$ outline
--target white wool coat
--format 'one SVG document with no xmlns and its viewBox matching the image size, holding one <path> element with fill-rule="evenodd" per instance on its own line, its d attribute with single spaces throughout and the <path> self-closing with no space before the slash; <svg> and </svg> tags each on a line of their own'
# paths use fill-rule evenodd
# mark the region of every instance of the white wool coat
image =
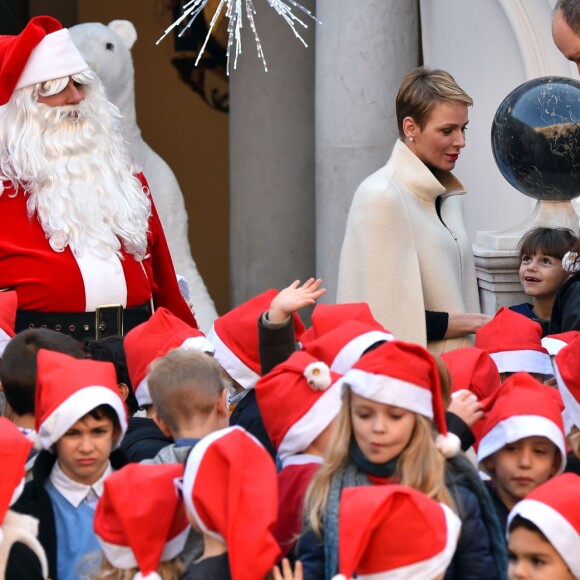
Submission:
<svg viewBox="0 0 580 580">
<path fill-rule="evenodd" d="M 340 259 L 337 295 L 337 302 L 367 302 L 376 319 L 399 339 L 426 345 L 433 352 L 437 353 L 472 344 L 468 337 L 426 343 L 425 310 L 453 313 L 480 312 L 480 307 L 471 244 L 464 227 L 461 195 L 466 191 L 458 179 L 448 172 L 434 173 L 399 139 L 387 164 L 362 182 L 355 193 L 348 217 Z M 435 202 L 442 195 L 441 220 L 437 214 Z"/>
</svg>

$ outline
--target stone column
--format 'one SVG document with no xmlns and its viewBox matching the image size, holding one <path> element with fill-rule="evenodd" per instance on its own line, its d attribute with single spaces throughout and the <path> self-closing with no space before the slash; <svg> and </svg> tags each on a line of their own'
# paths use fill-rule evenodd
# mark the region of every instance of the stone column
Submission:
<svg viewBox="0 0 580 580">
<path fill-rule="evenodd" d="M 316 269 L 328 290 L 325 301 L 335 301 L 339 259 L 347 215 L 354 192 L 362 180 L 385 164 L 398 135 L 395 112 L 395 98 L 403 76 L 418 64 L 418 7 L 416 1 L 379 0 L 317 0 L 317 14 L 322 23 L 316 30 Z"/>
<path fill-rule="evenodd" d="M 298 41 L 280 16 L 264 2 L 256 3 L 256 24 L 268 66 L 267 73 L 257 56 L 255 42 L 249 26 L 245 21 L 242 38 L 243 54 L 239 56 L 237 70 L 230 71 L 230 221 L 231 302 L 234 306 L 271 287 L 282 288 L 298 278 L 303 280 L 315 274 L 314 242 L 314 21 L 304 17 L 309 29 L 297 28 L 308 44 L 307 49 Z M 301 4 L 314 11 L 314 0 L 304 0 Z"/>
</svg>

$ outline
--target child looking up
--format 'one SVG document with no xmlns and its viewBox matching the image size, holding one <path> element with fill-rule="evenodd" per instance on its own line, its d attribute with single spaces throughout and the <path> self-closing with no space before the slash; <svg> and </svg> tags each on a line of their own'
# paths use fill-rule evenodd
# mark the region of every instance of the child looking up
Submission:
<svg viewBox="0 0 580 580">
<path fill-rule="evenodd" d="M 336 428 L 327 448 L 323 463 L 307 491 L 305 506 L 306 529 L 299 541 L 298 558 L 302 561 L 306 580 L 330 579 L 338 570 L 338 524 L 340 496 L 344 488 L 364 485 L 398 483 L 411 487 L 458 510 L 464 527 L 459 546 L 448 573 L 448 578 L 474 579 L 503 577 L 506 564 L 505 549 L 500 528 L 485 488 L 474 469 L 465 458 L 454 458 L 452 463 L 444 458 L 459 451 L 459 439 L 447 434 L 438 368 L 434 357 L 422 346 L 392 340 L 381 345 L 361 358 L 343 378 L 343 401 Z M 434 426 L 439 433 L 435 439 Z"/>
<path fill-rule="evenodd" d="M 126 463 L 125 454 L 116 450 L 127 427 L 126 411 L 118 390 L 116 372 L 112 363 L 75 359 L 66 355 L 41 349 L 37 356 L 36 429 L 43 449 L 36 460 L 33 470 L 33 480 L 26 485 L 22 495 L 14 507 L 15 511 L 31 515 L 39 519 L 39 539 L 45 550 L 48 560 L 51 580 L 75 580 L 79 577 L 77 566 L 82 557 L 100 549 L 93 530 L 93 520 L 96 503 L 102 492 L 105 479 L 112 471 Z"/>
<path fill-rule="evenodd" d="M 508 580 L 518 580 L 524 578 L 532 578 L 536 580 L 574 580 L 580 578 L 580 519 L 578 515 L 578 507 L 580 500 L 580 477 L 574 474 L 564 474 L 554 478 L 538 487 L 512 509 L 509 515 L 508 524 L 509 528 L 508 549 L 509 566 L 508 571 Z"/>
<path fill-rule="evenodd" d="M 519 279 L 525 294 L 531 298 L 531 303 L 524 303 L 509 307 L 514 311 L 524 315 L 541 324 L 544 335 L 548 333 L 550 319 L 555 298 L 559 289 L 567 279 L 569 275 L 562 267 L 562 258 L 572 248 L 577 238 L 571 230 L 564 228 L 537 227 L 530 230 L 522 237 L 518 245 L 520 257 Z"/>
<path fill-rule="evenodd" d="M 492 482 L 487 482 L 500 522 L 505 528 L 508 512 L 534 489 L 555 475 L 562 472 L 566 464 L 566 446 L 562 415 L 563 403 L 557 390 L 540 383 L 526 373 L 516 373 L 505 381 L 500 388 L 485 404 L 486 415 L 480 424 L 478 447 L 478 460 L 481 469 L 490 476 Z"/>
</svg>

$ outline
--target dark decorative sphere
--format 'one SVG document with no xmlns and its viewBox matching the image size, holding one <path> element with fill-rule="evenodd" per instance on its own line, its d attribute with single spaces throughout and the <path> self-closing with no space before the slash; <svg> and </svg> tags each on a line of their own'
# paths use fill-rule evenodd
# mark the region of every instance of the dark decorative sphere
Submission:
<svg viewBox="0 0 580 580">
<path fill-rule="evenodd" d="M 528 196 L 539 200 L 554 201 L 572 200 L 580 195 L 580 82 L 573 79 L 561 77 L 542 77 L 525 82 L 510 93 L 499 106 L 493 121 L 491 135 L 493 153 L 500 172 L 513 187 Z"/>
</svg>

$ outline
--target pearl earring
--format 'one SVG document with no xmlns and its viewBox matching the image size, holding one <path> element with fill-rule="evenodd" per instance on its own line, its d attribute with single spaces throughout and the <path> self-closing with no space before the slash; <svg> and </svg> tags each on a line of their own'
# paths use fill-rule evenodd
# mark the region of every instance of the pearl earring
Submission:
<svg viewBox="0 0 580 580">
<path fill-rule="evenodd" d="M 409 137 L 409 141 L 413 142 L 414 141 L 414 137 Z"/>
</svg>

